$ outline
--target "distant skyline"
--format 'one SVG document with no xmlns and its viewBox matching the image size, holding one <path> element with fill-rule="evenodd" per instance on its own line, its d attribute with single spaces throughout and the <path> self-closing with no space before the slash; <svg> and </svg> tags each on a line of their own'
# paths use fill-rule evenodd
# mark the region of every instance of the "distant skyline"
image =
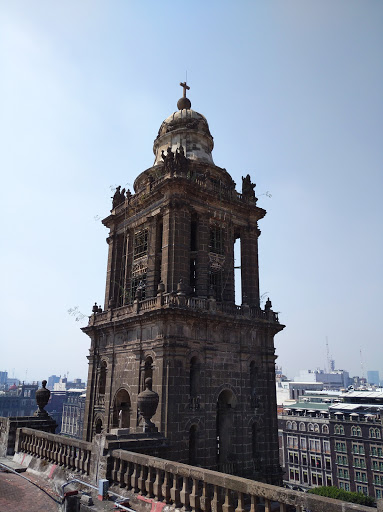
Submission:
<svg viewBox="0 0 383 512">
<path fill-rule="evenodd" d="M 382 149 L 383 99 L 383 4 L 380 0 L 315 2 L 308 0 L 239 1 L 182 2 L 71 0 L 59 2 L 21 0 L 16 2 L 0 2 L 0 110 L 1 227 L 2 247 L 0 262 L 3 274 L 1 299 L 0 367 L 14 372 L 20 379 L 41 380 L 53 374 L 87 379 L 87 357 L 90 341 L 68 310 L 75 309 L 88 316 L 95 301 L 103 305 L 107 256 L 106 231 L 100 220 L 109 214 L 114 186 L 131 188 L 138 174 L 153 164 L 152 144 L 161 122 L 174 111 L 182 90 L 179 85 L 187 71 L 192 107 L 207 118 L 214 140 L 213 161 L 230 172 L 240 192 L 241 177 L 249 173 L 257 185 L 258 205 L 268 211 L 260 223 L 259 257 L 261 294 L 270 298 L 286 329 L 275 337 L 277 362 L 291 378 L 301 369 L 326 366 L 326 336 L 337 368 L 347 369 L 351 375 L 361 375 L 361 350 L 364 369 L 383 371 L 382 321 L 383 255 L 382 228 L 383 153 Z"/>
</svg>

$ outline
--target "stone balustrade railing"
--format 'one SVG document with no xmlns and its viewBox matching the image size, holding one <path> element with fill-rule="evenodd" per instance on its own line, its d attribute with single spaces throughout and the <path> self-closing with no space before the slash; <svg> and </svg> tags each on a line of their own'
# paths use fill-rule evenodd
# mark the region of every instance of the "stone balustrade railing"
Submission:
<svg viewBox="0 0 383 512">
<path fill-rule="evenodd" d="M 17 430 L 15 452 L 23 452 L 63 467 L 70 470 L 78 471 L 86 475 L 90 475 L 90 470 L 92 443 L 69 438 L 28 428 L 21 428 Z"/>
<path fill-rule="evenodd" d="M 253 319 L 254 318 L 275 323 L 279 323 L 278 313 L 271 310 L 266 311 L 256 307 L 251 307 L 245 304 L 241 305 L 237 305 L 229 303 L 218 302 L 214 299 L 209 299 L 197 297 L 189 297 L 182 295 L 178 295 L 175 293 L 168 293 L 164 294 L 159 294 L 155 297 L 148 298 L 140 301 L 136 300 L 133 305 L 131 304 L 92 315 L 89 321 L 89 325 L 96 325 L 112 319 L 122 319 L 137 314 L 141 312 L 155 310 L 161 308 L 179 308 L 188 309 L 196 311 L 208 311 L 213 313 Z"/>
<path fill-rule="evenodd" d="M 154 457 L 122 450 L 112 450 L 110 454 L 107 476 L 111 483 L 148 497 L 173 505 L 177 508 L 199 512 L 255 512 L 276 510 L 275 506 L 279 507 L 279 512 L 294 511 L 301 512 L 305 511 L 316 512 L 371 512 L 371 507 L 362 506 L 292 490 L 218 472 L 161 459 Z"/>
</svg>

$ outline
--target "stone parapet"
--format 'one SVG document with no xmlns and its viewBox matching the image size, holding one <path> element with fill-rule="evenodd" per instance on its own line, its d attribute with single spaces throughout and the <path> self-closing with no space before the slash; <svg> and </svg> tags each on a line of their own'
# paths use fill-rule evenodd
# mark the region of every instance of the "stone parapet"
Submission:
<svg viewBox="0 0 383 512">
<path fill-rule="evenodd" d="M 14 455 L 15 451 L 15 446 L 17 434 L 17 429 L 27 427 L 34 430 L 41 431 L 54 434 L 58 424 L 48 415 L 43 417 L 30 416 L 20 417 L 0 417 L 0 456 Z"/>
</svg>

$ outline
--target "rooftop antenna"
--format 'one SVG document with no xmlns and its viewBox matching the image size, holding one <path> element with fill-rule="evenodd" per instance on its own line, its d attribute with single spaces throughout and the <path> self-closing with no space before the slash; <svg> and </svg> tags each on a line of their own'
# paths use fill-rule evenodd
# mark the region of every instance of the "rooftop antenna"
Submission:
<svg viewBox="0 0 383 512">
<path fill-rule="evenodd" d="M 326 350 L 327 366 L 327 370 L 329 374 L 331 370 L 331 363 L 329 350 L 328 337 L 327 335 L 326 338 Z"/>
<path fill-rule="evenodd" d="M 365 376 L 364 367 L 364 363 L 362 354 L 362 350 L 360 347 L 360 356 L 361 372 L 361 377 L 364 378 Z"/>
</svg>

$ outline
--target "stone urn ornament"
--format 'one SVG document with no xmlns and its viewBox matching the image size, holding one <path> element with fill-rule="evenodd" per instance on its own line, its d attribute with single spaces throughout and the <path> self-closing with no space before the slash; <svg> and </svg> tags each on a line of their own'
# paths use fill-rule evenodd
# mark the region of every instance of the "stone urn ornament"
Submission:
<svg viewBox="0 0 383 512">
<path fill-rule="evenodd" d="M 51 394 L 50 390 L 46 388 L 47 381 L 43 379 L 42 383 L 42 387 L 37 390 L 35 395 L 37 404 L 39 409 L 35 412 L 35 416 L 41 417 L 45 417 L 49 416 L 47 412 L 44 409 L 48 402 Z"/>
<path fill-rule="evenodd" d="M 144 420 L 144 424 L 143 429 L 144 432 L 157 432 L 157 428 L 151 420 L 152 416 L 155 414 L 159 401 L 159 395 L 152 390 L 152 380 L 150 377 L 145 379 L 145 390 L 140 393 L 137 398 L 137 402 L 140 414 Z"/>
</svg>

